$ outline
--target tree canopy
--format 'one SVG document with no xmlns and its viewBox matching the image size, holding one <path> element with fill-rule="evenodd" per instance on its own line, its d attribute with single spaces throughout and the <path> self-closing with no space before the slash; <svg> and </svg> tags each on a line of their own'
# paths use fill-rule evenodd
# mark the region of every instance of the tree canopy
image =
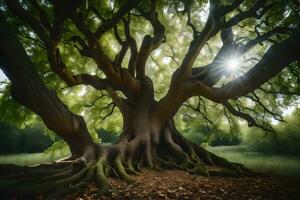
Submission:
<svg viewBox="0 0 300 200">
<path fill-rule="evenodd" d="M 7 120 L 25 124 L 36 119 L 29 110 L 40 116 L 46 126 L 64 140 L 69 145 L 72 155 L 71 160 L 82 163 L 80 170 L 73 178 L 58 182 L 56 186 L 65 185 L 78 179 L 85 183 L 93 179 L 96 173 L 96 182 L 102 187 L 108 186 L 106 171 L 115 172 L 124 180 L 131 181 L 130 174 L 135 174 L 140 167 L 185 169 L 190 172 L 205 175 L 218 175 L 222 174 L 241 175 L 252 173 L 242 166 L 228 161 L 209 152 L 183 137 L 176 127 L 184 126 L 190 119 L 214 130 L 226 126 L 232 129 L 238 129 L 240 120 L 245 120 L 250 127 L 256 127 L 272 133 L 273 129 L 270 124 L 271 120 L 284 121 L 282 115 L 285 109 L 298 103 L 299 88 L 300 32 L 300 8 L 298 0 L 222 0 L 186 0 L 132 0 L 128 1 L 110 0 L 105 1 L 75 0 L 60 1 L 56 0 L 3 0 L 1 4 L 0 20 L 1 24 L 0 35 L 0 67 L 10 80 L 1 97 L 1 110 L 7 110 L 0 116 Z M 119 141 L 110 147 L 98 145 L 96 130 L 100 127 L 122 132 Z M 65 188 L 71 191 L 82 184 Z M 17 110 L 18 114 L 12 114 L 11 109 Z M 82 179 L 84 172 L 89 174 Z M 51 190 L 45 186 L 45 191 Z"/>
<path fill-rule="evenodd" d="M 165 27 L 159 46 L 147 53 L 151 56 L 144 59 L 145 65 L 145 74 L 153 80 L 155 89 L 155 97 L 158 101 L 167 93 L 173 73 L 192 52 L 193 43 L 197 43 L 205 26 L 209 26 L 210 20 L 215 20 L 216 28 L 202 44 L 195 44 L 203 46 L 192 63 L 193 68 L 192 72 L 193 80 L 200 80 L 208 86 L 221 86 L 240 78 L 250 69 L 257 65 L 273 44 L 281 42 L 297 29 L 297 21 L 299 13 L 297 1 L 224 1 L 220 3 L 216 1 L 159 1 L 156 6 L 159 23 Z M 68 16 L 60 16 L 59 6 L 47 1 L 35 2 L 29 2 L 25 1 L 19 4 L 13 1 L 2 3 L 2 13 L 14 24 L 16 32 L 31 59 L 35 63 L 36 69 L 43 78 L 49 87 L 55 89 L 59 95 L 74 112 L 84 115 L 90 129 L 93 134 L 98 126 L 119 131 L 121 130 L 121 119 L 104 88 L 97 88 L 99 83 L 106 81 L 108 72 L 101 70 L 106 64 L 97 65 L 93 57 L 88 55 L 87 37 L 85 32 L 78 27 L 78 23 Z M 201 95 L 190 99 L 185 102 L 177 115 L 179 119 L 189 117 L 198 118 L 199 123 L 207 123 L 211 126 L 228 122 L 233 128 L 236 121 L 233 115 L 248 119 L 250 125 L 260 126 L 268 130 L 273 129 L 269 125 L 271 118 L 282 121 L 281 115 L 285 107 L 291 105 L 297 98 L 299 91 L 299 70 L 297 61 L 286 65 L 282 73 L 269 80 L 262 80 L 263 85 L 258 87 L 255 91 L 232 94 L 231 97 L 240 96 L 240 98 L 231 99 L 222 105 L 216 104 L 211 95 L 206 97 L 214 101 L 209 101 Z M 153 20 L 149 19 L 144 12 L 150 11 L 151 4 L 147 1 L 127 3 L 123 1 L 104 1 L 100 2 L 86 1 L 79 12 L 86 28 L 95 33 L 99 39 L 102 51 L 114 68 L 127 69 L 140 51 L 142 42 L 147 40 L 146 35 L 160 34 Z M 64 66 L 56 66 L 47 59 L 49 52 L 47 44 L 51 40 L 57 40 L 55 45 L 59 51 L 59 56 Z M 1 101 L 3 113 L 1 117 L 8 119 L 10 112 L 20 106 L 4 100 L 9 97 L 9 92 L 5 92 Z M 18 108 L 20 114 L 10 118 L 19 118 L 19 122 L 25 122 L 28 118 L 30 113 L 22 108 Z M 88 80 L 74 80 L 84 74 L 86 79 L 98 77 L 98 83 Z M 215 81 L 211 82 L 211 77 L 203 79 L 207 73 L 213 74 Z M 238 62 L 236 69 L 230 69 L 230 62 Z M 103 89 L 104 93 L 99 95 L 98 89 Z M 258 76 L 254 75 L 254 81 L 258 81 Z M 105 117 L 114 112 L 113 117 Z M 71 7 L 67 12 L 73 12 Z M 220 120 L 211 120 L 218 117 Z M 283 60 L 282 55 L 278 59 Z"/>
</svg>

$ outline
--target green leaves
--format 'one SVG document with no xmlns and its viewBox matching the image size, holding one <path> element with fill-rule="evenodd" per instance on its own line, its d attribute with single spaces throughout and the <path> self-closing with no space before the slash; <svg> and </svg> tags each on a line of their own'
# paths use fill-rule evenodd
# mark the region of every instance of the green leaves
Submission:
<svg viewBox="0 0 300 200">
<path fill-rule="evenodd" d="M 99 139 L 95 131 L 99 128 L 103 128 L 120 133 L 122 125 L 122 119 L 117 109 L 112 113 L 112 106 L 102 109 L 111 103 L 109 96 L 102 98 L 90 106 L 85 106 L 101 95 L 101 91 L 97 91 L 88 86 L 78 86 L 66 89 L 66 84 L 50 69 L 45 48 L 40 39 L 24 21 L 14 15 L 4 7 L 3 13 L 18 34 L 21 41 L 37 71 L 48 87 L 56 91 L 58 95 L 73 112 L 83 115 L 95 140 Z M 190 43 L 193 39 L 193 32 L 187 24 L 187 15 L 184 8 L 190 7 L 191 21 L 197 30 L 201 32 L 206 22 L 209 10 L 209 1 L 205 0 L 189 1 L 177 0 L 173 1 L 157 1 L 157 10 L 158 18 L 165 27 L 165 41 L 158 49 L 153 52 L 147 61 L 146 74 L 153 80 L 156 100 L 161 99 L 167 92 L 173 72 L 179 67 L 188 50 Z M 272 112 L 280 114 L 298 98 L 295 94 L 299 94 L 299 68 L 292 64 L 289 68 L 261 87 L 269 92 L 255 91 L 263 105 L 256 104 L 245 98 L 239 99 L 242 106 L 259 119 L 265 117 L 268 122 L 273 116 L 269 114 L 262 115 L 256 114 L 265 112 L 264 105 Z M 299 19 L 299 9 L 293 1 L 274 1 L 277 3 L 260 19 L 252 17 L 244 20 L 232 27 L 235 43 L 244 44 L 260 35 L 265 33 L 278 26 L 291 29 L 296 27 Z M 66 65 L 68 70 L 75 74 L 86 73 L 106 78 L 92 59 L 81 55 L 79 49 L 81 48 L 79 44 L 69 40 L 74 36 L 79 36 L 87 43 L 86 39 L 70 19 L 65 19 L 62 37 L 58 45 L 63 61 Z M 202 111 L 207 110 L 205 116 L 200 114 L 193 110 L 181 109 L 177 114 L 177 119 L 183 129 L 190 126 L 194 128 L 199 124 L 204 125 L 207 117 L 214 120 L 213 129 L 233 127 L 237 131 L 238 121 L 228 113 L 229 119 L 222 107 L 204 99 L 205 105 L 201 107 Z M 87 0 L 85 5 L 76 11 L 84 17 L 84 22 L 93 33 L 103 22 L 111 19 L 126 2 L 119 0 L 112 1 L 108 0 L 103 1 Z M 8 85 L 4 90 L 0 103 L 1 119 L 23 126 L 38 122 L 39 118 L 30 111 L 11 100 Z M 153 28 L 147 19 L 141 16 L 141 9 L 145 12 L 150 10 L 150 1 L 142 0 L 137 9 L 130 10 L 130 34 L 135 39 L 139 50 L 144 35 L 153 35 Z M 241 75 L 254 66 L 262 57 L 272 44 L 288 37 L 289 32 L 274 37 L 262 42 L 254 48 L 245 56 L 240 59 L 243 60 Z M 218 53 L 222 43 L 219 33 L 209 40 L 200 53 L 194 67 L 204 66 L 210 63 Z M 104 52 L 112 62 L 121 48 L 112 30 L 108 30 L 98 41 L 101 45 Z M 250 9 L 256 1 L 246 0 L 236 9 L 226 14 L 225 21 L 229 20 L 237 15 Z M 54 7 L 47 1 L 41 1 L 40 5 L 47 14 L 47 19 L 52 23 L 54 18 Z M 36 9 L 25 1 L 21 4 L 31 12 L 34 17 L 41 20 Z M 121 38 L 125 40 L 124 23 L 121 19 L 116 25 Z M 236 78 L 237 74 L 224 77 L 215 86 L 220 86 Z M 236 2 L 232 0 L 226 1 L 211 1 L 220 8 Z M 122 64 L 122 68 L 128 68 L 130 53 L 128 49 Z M 196 117 L 192 120 L 186 118 L 186 113 Z M 196 98 L 191 100 L 193 105 L 197 105 Z M 103 121 L 102 119 L 111 113 L 112 115 Z M 128 20 L 129 12 L 124 16 Z"/>
</svg>

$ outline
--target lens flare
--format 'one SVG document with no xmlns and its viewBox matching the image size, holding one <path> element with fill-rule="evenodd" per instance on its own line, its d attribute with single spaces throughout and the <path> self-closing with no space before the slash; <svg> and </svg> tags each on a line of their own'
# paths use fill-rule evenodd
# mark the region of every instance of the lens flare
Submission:
<svg viewBox="0 0 300 200">
<path fill-rule="evenodd" d="M 233 57 L 229 59 L 226 63 L 227 68 L 231 70 L 232 71 L 234 71 L 238 69 L 240 65 L 240 62 L 238 58 L 237 57 Z"/>
</svg>

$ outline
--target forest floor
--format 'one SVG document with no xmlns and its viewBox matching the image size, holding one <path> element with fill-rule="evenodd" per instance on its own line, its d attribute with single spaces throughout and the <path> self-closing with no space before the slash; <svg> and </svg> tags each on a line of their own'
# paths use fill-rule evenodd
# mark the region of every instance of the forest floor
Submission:
<svg viewBox="0 0 300 200">
<path fill-rule="evenodd" d="M 177 170 L 170 170 L 158 171 L 145 170 L 136 177 L 136 182 L 132 184 L 125 183 L 117 179 L 110 179 L 110 181 L 114 187 L 118 189 L 119 193 L 111 193 L 105 197 L 97 194 L 98 189 L 93 185 L 91 185 L 83 191 L 79 191 L 66 197 L 65 200 L 92 200 L 96 199 L 111 200 L 165 200 L 169 199 L 188 200 L 198 200 L 202 199 L 207 200 L 268 200 L 293 200 L 300 199 L 300 177 L 274 176 L 246 177 L 241 178 L 227 177 L 210 177 L 191 175 L 186 172 Z"/>
</svg>

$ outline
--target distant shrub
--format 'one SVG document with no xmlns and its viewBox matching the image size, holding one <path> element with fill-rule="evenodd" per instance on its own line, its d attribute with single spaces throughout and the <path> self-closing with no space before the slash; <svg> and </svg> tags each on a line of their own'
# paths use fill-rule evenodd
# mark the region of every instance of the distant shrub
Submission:
<svg viewBox="0 0 300 200">
<path fill-rule="evenodd" d="M 297 132 L 278 132 L 275 134 L 265 134 L 253 133 L 252 136 L 248 136 L 246 140 L 245 139 L 244 144 L 249 145 L 252 150 L 266 154 L 288 155 L 300 155 L 300 130 Z"/>
<path fill-rule="evenodd" d="M 19 129 L 5 123 L 0 122 L 0 154 L 17 153 L 29 153 L 42 152 L 51 146 L 53 142 L 47 135 L 41 134 L 43 133 L 43 129 L 41 127 L 37 126 L 33 128 Z"/>
<path fill-rule="evenodd" d="M 209 142 L 210 146 L 231 146 L 240 144 L 241 140 L 238 134 L 229 133 L 225 132 L 217 132 L 215 133 L 214 133 L 210 141 Z"/>
<path fill-rule="evenodd" d="M 56 141 L 52 141 L 49 136 L 43 134 L 44 131 L 42 127 L 38 126 L 32 128 L 18 129 L 13 126 L 3 122 L 0 122 L 0 154 L 28 153 L 42 152 L 51 147 L 51 145 Z M 98 135 L 102 143 L 116 143 L 120 137 L 116 133 L 108 131 L 104 129 L 98 130 Z M 54 149 L 56 148 L 58 147 L 54 147 Z"/>
<path fill-rule="evenodd" d="M 21 146 L 21 151 L 24 152 L 31 153 L 38 152 L 42 152 L 51 146 L 53 142 L 47 135 L 43 134 L 43 130 L 41 127 L 37 126 L 33 128 L 29 128 L 22 130 L 21 131 L 21 137 L 19 141 L 20 142 L 19 146 Z"/>
<path fill-rule="evenodd" d="M 210 145 L 211 146 L 223 146 L 236 145 L 240 144 L 241 140 L 240 135 L 237 133 L 228 132 L 220 130 L 215 128 L 204 126 L 199 126 L 197 127 L 186 131 L 184 135 L 191 141 L 199 145 L 206 143 Z"/>
<path fill-rule="evenodd" d="M 19 131 L 16 129 L 15 129 L 7 124 L 3 123 L 0 122 L 0 153 L 4 154 L 9 153 L 17 153 L 18 151 L 18 147 L 20 135 Z"/>
<path fill-rule="evenodd" d="M 99 131 L 98 129 L 98 136 L 101 140 L 101 143 L 111 143 L 113 144 L 117 142 L 119 138 L 120 137 L 116 134 L 118 133 L 110 132 L 104 129 L 100 129 Z"/>
<path fill-rule="evenodd" d="M 246 133 L 244 135 L 243 139 L 243 143 L 251 147 L 253 151 L 255 151 L 267 154 L 290 155 L 300 155 L 300 110 L 299 110 L 285 120 L 288 122 L 282 123 L 274 127 L 276 132 L 274 133 L 265 133 L 260 130 L 253 131 L 255 130 L 250 130 Z"/>
</svg>

